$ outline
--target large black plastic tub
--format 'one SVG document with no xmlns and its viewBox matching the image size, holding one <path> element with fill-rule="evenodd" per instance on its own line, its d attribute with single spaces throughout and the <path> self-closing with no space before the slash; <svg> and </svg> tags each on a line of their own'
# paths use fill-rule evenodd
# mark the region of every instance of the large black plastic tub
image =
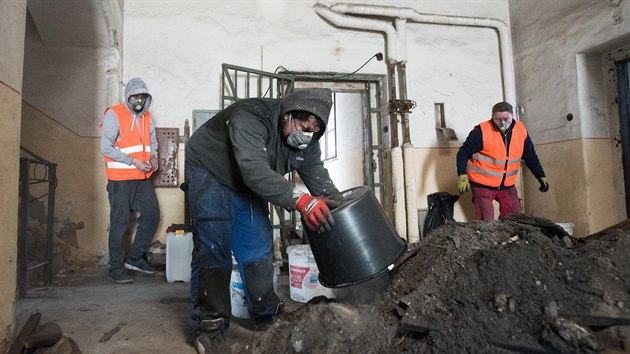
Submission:
<svg viewBox="0 0 630 354">
<path fill-rule="evenodd" d="M 396 260 L 400 258 L 406 250 L 407 245 L 398 235 L 372 191 L 367 187 L 358 187 L 343 192 L 343 199 L 340 206 L 331 211 L 335 221 L 335 225 L 332 230 L 321 233 L 306 230 L 307 237 L 319 271 L 319 281 L 323 286 L 334 288 L 354 285 L 371 279 L 391 269 Z"/>
</svg>

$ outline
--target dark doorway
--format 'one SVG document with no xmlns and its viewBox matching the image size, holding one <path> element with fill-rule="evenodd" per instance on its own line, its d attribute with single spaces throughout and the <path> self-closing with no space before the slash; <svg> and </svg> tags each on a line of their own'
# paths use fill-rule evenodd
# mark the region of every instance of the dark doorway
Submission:
<svg viewBox="0 0 630 354">
<path fill-rule="evenodd" d="M 616 62 L 617 82 L 617 95 L 619 111 L 621 143 L 622 145 L 622 157 L 624 176 L 625 199 L 626 207 L 626 214 L 629 219 L 630 217 L 630 60 Z"/>
</svg>

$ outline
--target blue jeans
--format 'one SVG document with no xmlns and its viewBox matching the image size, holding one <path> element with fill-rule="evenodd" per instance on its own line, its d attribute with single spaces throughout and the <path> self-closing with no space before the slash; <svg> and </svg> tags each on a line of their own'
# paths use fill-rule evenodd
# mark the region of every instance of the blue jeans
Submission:
<svg viewBox="0 0 630 354">
<path fill-rule="evenodd" d="M 186 172 L 187 190 L 193 229 L 193 237 L 195 244 L 192 263 L 191 288 L 193 311 L 191 322 L 192 327 L 196 329 L 202 320 L 224 318 L 226 325 L 222 330 L 226 330 L 230 315 L 229 275 L 232 269 L 232 252 L 238 264 L 250 308 L 250 314 L 255 315 L 267 310 L 252 309 L 252 298 L 260 298 L 258 294 L 250 295 L 250 288 L 260 288 L 246 282 L 250 278 L 250 283 L 257 281 L 247 276 L 246 268 L 262 264 L 272 264 L 272 231 L 266 202 L 252 194 L 233 191 L 221 184 L 204 168 L 191 164 L 186 164 Z M 270 273 L 268 281 L 273 292 L 273 273 Z M 266 284 L 264 288 L 268 291 Z"/>
</svg>

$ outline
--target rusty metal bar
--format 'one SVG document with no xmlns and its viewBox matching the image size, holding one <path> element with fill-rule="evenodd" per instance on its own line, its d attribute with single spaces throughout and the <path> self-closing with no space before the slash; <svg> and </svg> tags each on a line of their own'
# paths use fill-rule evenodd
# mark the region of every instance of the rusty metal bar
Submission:
<svg viewBox="0 0 630 354">
<path fill-rule="evenodd" d="M 17 279 L 18 297 L 22 299 L 27 296 L 27 277 L 28 273 L 27 266 L 28 261 L 27 250 L 28 245 L 27 238 L 28 234 L 27 229 L 28 199 L 29 191 L 29 160 L 26 158 L 20 158 L 20 195 L 19 218 L 19 229 L 17 269 Z"/>
<path fill-rule="evenodd" d="M 388 87 L 390 95 L 389 94 L 390 105 L 389 109 L 390 121 L 391 147 L 393 148 L 399 146 L 398 132 L 397 111 L 392 103 L 392 101 L 397 99 L 396 86 L 395 72 L 395 68 L 396 62 L 390 59 L 387 64 Z"/>
<path fill-rule="evenodd" d="M 411 144 L 410 136 L 409 119 L 409 114 L 410 108 L 407 104 L 403 104 L 403 106 L 400 112 L 401 116 L 402 133 L 403 139 L 403 144 Z M 406 73 L 406 62 L 398 62 L 398 79 L 400 94 L 400 100 L 405 103 L 407 100 Z"/>
<path fill-rule="evenodd" d="M 45 257 L 47 264 L 45 268 L 45 284 L 49 286 L 52 282 L 53 270 L 53 232 L 54 220 L 55 204 L 56 174 L 56 164 L 51 164 L 48 168 L 49 183 L 48 192 L 48 208 L 47 212 L 46 243 Z"/>
</svg>

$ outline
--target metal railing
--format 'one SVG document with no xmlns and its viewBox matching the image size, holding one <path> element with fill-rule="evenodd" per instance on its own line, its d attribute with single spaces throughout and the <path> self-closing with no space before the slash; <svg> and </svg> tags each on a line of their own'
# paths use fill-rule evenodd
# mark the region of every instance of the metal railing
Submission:
<svg viewBox="0 0 630 354">
<path fill-rule="evenodd" d="M 29 157 L 20 157 L 20 164 L 19 195 L 19 208 L 18 212 L 19 222 L 18 247 L 18 265 L 17 276 L 18 298 L 25 298 L 27 294 L 28 280 L 28 272 L 32 270 L 43 266 L 45 277 L 44 281 L 45 285 L 50 285 L 52 281 L 53 241 L 54 208 L 55 202 L 55 190 L 57 185 L 56 170 L 57 164 L 51 162 L 40 157 L 22 146 L 21 151 L 31 156 Z M 28 242 L 28 228 L 29 204 L 45 196 L 47 197 L 46 227 L 46 242 L 44 256 L 44 262 L 29 267 Z M 48 183 L 48 188 L 46 193 L 38 197 L 29 200 L 30 195 L 29 190 L 32 184 Z M 45 172 L 42 177 L 38 177 L 35 173 L 37 166 L 45 166 Z"/>
</svg>

